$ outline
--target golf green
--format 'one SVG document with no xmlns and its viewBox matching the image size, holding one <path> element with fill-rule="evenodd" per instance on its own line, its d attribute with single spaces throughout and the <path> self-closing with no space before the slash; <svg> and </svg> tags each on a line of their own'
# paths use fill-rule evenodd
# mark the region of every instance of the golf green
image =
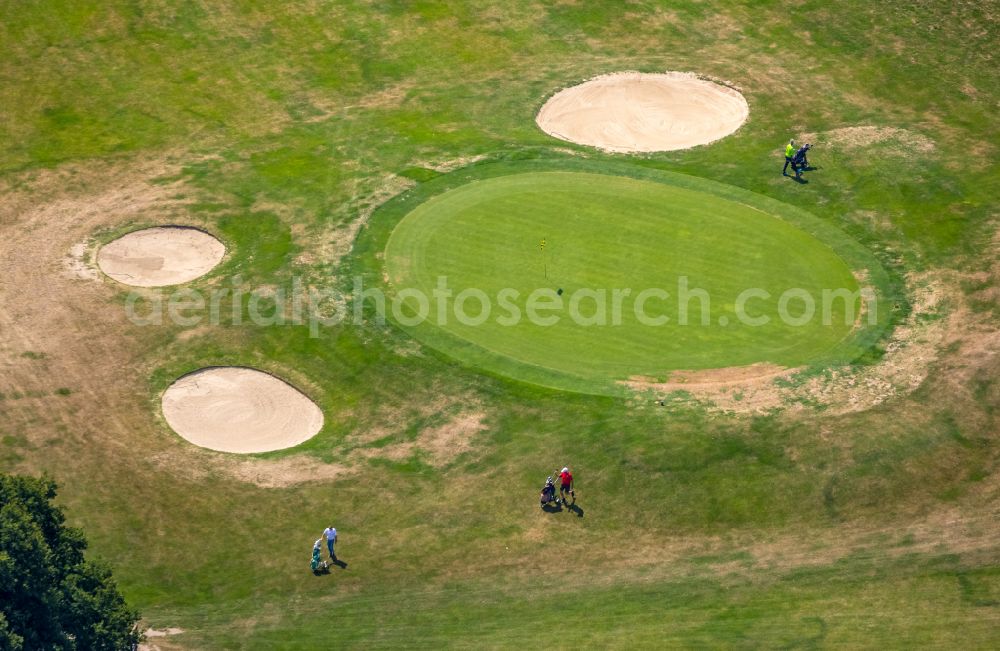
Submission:
<svg viewBox="0 0 1000 651">
<path fill-rule="evenodd" d="M 506 174 L 476 180 L 441 191 L 405 213 L 385 243 L 385 264 L 395 321 L 427 344 L 476 367 L 537 384 L 588 392 L 615 392 L 631 377 L 664 381 L 672 372 L 762 364 L 791 369 L 857 353 L 856 346 L 845 346 L 868 313 L 854 271 L 840 250 L 848 240 L 842 233 L 787 205 L 729 186 L 678 175 L 649 175 L 645 178 L 580 171 L 555 170 Z M 858 257 L 855 244 L 846 258 Z"/>
</svg>

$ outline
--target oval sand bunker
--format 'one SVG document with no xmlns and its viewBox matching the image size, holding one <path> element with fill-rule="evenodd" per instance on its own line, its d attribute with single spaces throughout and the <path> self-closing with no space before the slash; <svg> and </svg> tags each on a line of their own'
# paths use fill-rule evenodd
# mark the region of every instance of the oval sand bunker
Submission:
<svg viewBox="0 0 1000 651">
<path fill-rule="evenodd" d="M 274 376 L 250 368 L 234 367 L 219 367 L 204 369 L 181 377 L 168 388 L 162 398 L 163 414 L 170 427 L 182 437 L 196 445 L 218 451 L 242 453 L 266 452 L 295 446 L 313 437 L 323 426 L 323 414 L 317 405 L 295 388 Z"/>
<path fill-rule="evenodd" d="M 102 271 L 115 280 L 128 285 L 143 287 L 156 287 L 180 284 L 202 276 L 219 263 L 225 254 L 225 247 L 219 240 L 200 230 L 184 227 L 158 227 L 131 232 L 102 247 L 98 254 L 97 262 Z"/>
<path fill-rule="evenodd" d="M 549 99 L 538 114 L 536 122 L 543 131 L 558 138 L 615 152 L 648 152 L 684 149 L 712 142 L 736 131 L 748 116 L 749 108 L 745 99 L 738 91 L 683 73 L 652 74 L 632 72 L 604 75 L 561 91 Z"/>
</svg>

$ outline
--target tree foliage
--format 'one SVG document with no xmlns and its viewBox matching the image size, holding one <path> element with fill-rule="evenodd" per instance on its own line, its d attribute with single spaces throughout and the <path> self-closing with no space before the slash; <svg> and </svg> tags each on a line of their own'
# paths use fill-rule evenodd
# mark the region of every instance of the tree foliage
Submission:
<svg viewBox="0 0 1000 651">
<path fill-rule="evenodd" d="M 132 649 L 140 637 L 136 626 L 139 614 L 127 606 L 107 567 L 83 558 L 87 543 L 81 531 L 65 526 L 63 512 L 51 502 L 56 494 L 56 485 L 52 480 L 0 474 L 0 651 L 47 649 L 85 650 L 111 650 Z"/>
</svg>

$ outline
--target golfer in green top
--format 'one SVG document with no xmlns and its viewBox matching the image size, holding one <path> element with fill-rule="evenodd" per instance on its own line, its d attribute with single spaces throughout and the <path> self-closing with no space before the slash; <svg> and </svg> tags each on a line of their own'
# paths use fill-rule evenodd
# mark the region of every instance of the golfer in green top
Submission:
<svg viewBox="0 0 1000 651">
<path fill-rule="evenodd" d="M 785 149 L 785 162 L 782 174 L 787 177 L 787 168 L 792 162 L 793 157 L 796 151 L 795 144 L 795 140 L 790 140 L 788 144 Z M 794 172 L 794 165 L 793 170 Z"/>
</svg>

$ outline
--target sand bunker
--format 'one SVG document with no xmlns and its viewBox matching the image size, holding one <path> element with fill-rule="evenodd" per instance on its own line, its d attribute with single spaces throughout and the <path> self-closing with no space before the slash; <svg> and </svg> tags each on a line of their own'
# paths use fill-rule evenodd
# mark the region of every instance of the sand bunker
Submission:
<svg viewBox="0 0 1000 651">
<path fill-rule="evenodd" d="M 604 75 L 561 91 L 547 101 L 535 120 L 543 131 L 558 138 L 615 152 L 648 152 L 684 149 L 712 142 L 736 131 L 748 117 L 749 109 L 745 98 L 737 91 L 686 73 L 651 74 L 631 72 Z"/>
<path fill-rule="evenodd" d="M 215 367 L 201 370 L 181 377 L 168 388 L 162 398 L 163 414 L 171 428 L 182 437 L 196 445 L 218 451 L 243 453 L 264 452 L 296 446 L 314 436 L 322 429 L 324 418 L 319 407 L 298 390 L 281 380 L 264 372 L 242 367 Z"/>
<path fill-rule="evenodd" d="M 97 256 L 97 262 L 103 273 L 124 284 L 142 287 L 156 287 L 180 284 L 202 276 L 220 262 L 225 252 L 225 247 L 219 240 L 204 232 L 193 228 L 179 227 L 158 227 L 131 232 L 102 247 Z"/>
</svg>

